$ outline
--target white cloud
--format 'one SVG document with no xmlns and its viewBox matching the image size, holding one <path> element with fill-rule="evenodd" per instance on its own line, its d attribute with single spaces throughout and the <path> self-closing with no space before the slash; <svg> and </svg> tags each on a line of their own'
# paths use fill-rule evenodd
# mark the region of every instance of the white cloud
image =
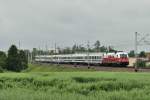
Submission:
<svg viewBox="0 0 150 100">
<path fill-rule="evenodd" d="M 88 40 L 92 41 L 96 41 L 98 39 L 107 45 L 111 44 L 114 45 L 120 45 L 126 42 L 129 46 L 123 45 L 117 48 L 126 49 L 127 47 L 132 50 L 134 41 L 133 38 L 134 32 L 137 31 L 145 33 L 150 33 L 149 25 L 150 27 L 150 1 L 148 0 L 0 0 L 0 48 L 7 48 L 12 43 L 18 43 L 19 39 L 22 43 L 23 47 L 31 48 L 36 46 L 42 45 L 47 42 L 50 46 L 55 42 L 61 45 L 70 45 L 74 43 L 74 42 L 79 43 L 83 42 L 84 44 Z"/>
</svg>

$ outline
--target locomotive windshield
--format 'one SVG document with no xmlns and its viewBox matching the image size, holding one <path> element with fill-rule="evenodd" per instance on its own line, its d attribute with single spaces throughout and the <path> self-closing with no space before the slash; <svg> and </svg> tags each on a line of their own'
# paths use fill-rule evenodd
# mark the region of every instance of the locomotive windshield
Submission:
<svg viewBox="0 0 150 100">
<path fill-rule="evenodd" d="M 127 58 L 128 57 L 127 54 L 120 54 L 120 57 L 123 58 Z"/>
</svg>

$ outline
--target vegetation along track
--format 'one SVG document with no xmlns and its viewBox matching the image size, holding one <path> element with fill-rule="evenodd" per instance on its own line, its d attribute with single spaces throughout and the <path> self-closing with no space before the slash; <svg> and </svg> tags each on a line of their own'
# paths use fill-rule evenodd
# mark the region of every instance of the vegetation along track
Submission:
<svg viewBox="0 0 150 100">
<path fill-rule="evenodd" d="M 75 65 L 77 66 L 70 64 L 56 64 L 42 63 L 37 63 L 39 64 L 35 64 L 34 66 L 38 66 L 36 65 L 43 67 L 48 66 L 49 67 L 53 67 L 62 68 L 60 67 L 68 68 L 72 68 L 72 70 L 79 71 L 80 71 L 81 68 L 81 71 L 89 71 L 87 70 L 92 71 L 110 71 L 119 72 L 117 71 L 122 72 L 134 72 L 135 70 L 133 66 L 128 67 L 122 66 L 123 67 L 117 66 L 99 66 L 91 65 L 93 66 L 81 65 Z M 143 67 L 139 68 L 139 72 L 150 72 L 150 68 L 141 68 Z M 76 70 L 77 69 L 79 70 Z"/>
</svg>

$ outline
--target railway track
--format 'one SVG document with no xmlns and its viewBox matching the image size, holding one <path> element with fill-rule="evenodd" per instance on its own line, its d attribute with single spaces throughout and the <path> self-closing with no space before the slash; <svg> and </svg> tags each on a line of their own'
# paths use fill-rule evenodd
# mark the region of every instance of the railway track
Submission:
<svg viewBox="0 0 150 100">
<path fill-rule="evenodd" d="M 65 64 L 54 64 L 60 66 L 61 67 L 62 66 L 76 68 L 81 68 L 90 69 L 94 69 L 96 71 L 105 71 L 120 72 L 135 72 L 135 70 L 133 66 L 128 67 L 124 66 L 121 67 L 117 66 L 100 66 L 96 65 L 98 66 L 90 65 L 91 66 L 83 65 L 79 65 Z M 140 68 L 139 67 L 138 72 L 150 72 L 150 68 Z M 50 64 L 48 63 L 44 63 L 45 64 Z M 40 64 L 44 64 L 42 63 L 40 63 Z"/>
<path fill-rule="evenodd" d="M 78 68 L 82 67 L 86 67 L 94 69 L 97 71 L 106 71 L 119 72 L 135 72 L 135 68 L 131 66 L 132 67 L 125 67 L 111 66 L 113 67 L 107 66 L 88 66 L 90 67 L 86 66 L 79 66 L 81 65 L 77 66 Z M 150 72 L 150 68 L 138 68 L 138 72 Z"/>
<path fill-rule="evenodd" d="M 134 72 L 134 67 L 127 67 L 123 66 L 125 67 L 113 66 L 94 66 L 80 65 L 75 66 L 71 65 L 66 65 L 65 63 L 65 66 L 68 66 L 69 68 L 69 66 L 78 68 L 82 68 L 95 69 L 97 71 L 109 71 L 116 72 L 114 71 L 119 72 L 117 71 L 126 72 Z M 149 70 L 150 72 L 150 69 L 148 69 Z"/>
</svg>

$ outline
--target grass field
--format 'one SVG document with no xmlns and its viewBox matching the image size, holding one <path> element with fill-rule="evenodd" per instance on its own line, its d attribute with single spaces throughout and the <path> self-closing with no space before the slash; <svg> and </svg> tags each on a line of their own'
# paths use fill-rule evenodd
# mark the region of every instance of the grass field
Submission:
<svg viewBox="0 0 150 100">
<path fill-rule="evenodd" d="M 72 72 L 87 71 L 95 71 L 97 70 L 90 68 L 89 70 L 87 66 L 74 67 L 73 65 L 65 65 L 59 64 L 61 65 L 53 64 L 29 64 L 29 68 L 26 70 L 22 72 Z"/>
<path fill-rule="evenodd" d="M 117 72 L 32 72 L 28 73 L 1 73 L 0 76 L 0 100 L 149 100 L 150 96 L 150 74 L 148 73 L 137 73 Z"/>
</svg>

